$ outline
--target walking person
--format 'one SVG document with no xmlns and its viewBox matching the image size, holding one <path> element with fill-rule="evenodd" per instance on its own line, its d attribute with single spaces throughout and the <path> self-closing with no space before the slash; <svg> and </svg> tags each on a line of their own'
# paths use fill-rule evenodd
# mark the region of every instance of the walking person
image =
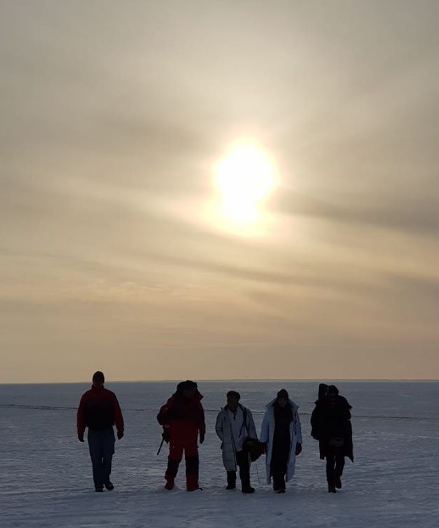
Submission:
<svg viewBox="0 0 439 528">
<path fill-rule="evenodd" d="M 242 493 L 249 494 L 254 493 L 254 489 L 250 484 L 250 467 L 251 461 L 249 452 L 243 445 L 248 438 L 257 440 L 257 435 L 253 417 L 251 411 L 239 403 L 240 399 L 240 394 L 235 391 L 229 391 L 226 396 L 227 400 L 226 406 L 222 408 L 217 416 L 215 429 L 217 435 L 222 442 L 221 446 L 222 452 L 223 463 L 227 473 L 227 490 L 231 490 L 236 488 L 236 474 L 238 466 L 242 489 Z"/>
<path fill-rule="evenodd" d="M 101 371 L 96 371 L 92 379 L 92 388 L 82 395 L 77 413 L 77 432 L 79 441 L 84 442 L 85 427 L 88 427 L 88 442 L 93 471 L 93 479 L 96 492 L 102 492 L 104 487 L 110 491 L 115 487 L 110 480 L 115 441 L 113 426 L 116 425 L 118 440 L 122 439 L 124 435 L 124 423 L 122 413 L 116 395 L 104 387 L 105 377 Z"/>
<path fill-rule="evenodd" d="M 260 441 L 266 444 L 266 459 L 267 481 L 270 484 L 273 480 L 273 488 L 276 493 L 285 493 L 286 487 L 286 482 L 290 481 L 293 477 L 295 469 L 295 460 L 302 450 L 302 440 L 300 419 L 298 411 L 298 406 L 290 399 L 287 391 L 283 389 L 277 393 L 277 397 L 266 406 L 266 410 L 262 424 Z"/>
<path fill-rule="evenodd" d="M 161 408 L 157 417 L 158 422 L 163 426 L 163 439 L 170 444 L 167 469 L 165 475 L 166 483 L 165 487 L 168 491 L 173 489 L 176 475 L 184 452 L 186 465 L 186 491 L 194 491 L 199 489 L 199 461 L 197 440 L 199 435 L 200 444 L 204 443 L 205 433 L 205 426 L 204 411 L 201 402 L 203 396 L 199 393 L 196 382 L 188 380 L 178 384 L 176 391 Z"/>
<path fill-rule="evenodd" d="M 320 457 L 322 460 L 326 458 L 326 474 L 328 486 L 328 492 L 335 493 L 337 489 L 342 489 L 342 484 L 341 480 L 345 464 L 345 456 L 354 462 L 351 418 L 351 407 L 346 398 L 340 396 L 337 387 L 333 385 L 320 384 L 319 389 L 319 399 L 315 402 L 315 406 L 311 418 L 311 423 L 312 429 L 311 434 L 319 443 Z"/>
</svg>

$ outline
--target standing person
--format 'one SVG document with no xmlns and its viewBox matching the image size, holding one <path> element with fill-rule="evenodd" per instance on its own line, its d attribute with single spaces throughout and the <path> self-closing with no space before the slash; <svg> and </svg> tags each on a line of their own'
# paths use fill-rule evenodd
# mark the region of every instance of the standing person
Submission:
<svg viewBox="0 0 439 528">
<path fill-rule="evenodd" d="M 163 437 L 165 441 L 170 443 L 170 447 L 167 468 L 165 475 L 166 482 L 165 489 L 172 490 L 174 486 L 174 482 L 184 451 L 186 464 L 186 491 L 193 491 L 199 489 L 199 463 L 197 439 L 199 434 L 200 445 L 204 442 L 205 434 L 205 427 L 204 412 L 201 402 L 203 396 L 199 393 L 196 382 L 188 380 L 178 384 L 176 391 L 166 404 L 162 406 L 157 417 L 158 422 L 163 426 Z"/>
<path fill-rule="evenodd" d="M 301 426 L 298 411 L 298 406 L 290 399 L 287 391 L 283 389 L 277 393 L 277 397 L 266 406 L 266 410 L 262 424 L 260 441 L 266 443 L 266 459 L 267 481 L 270 485 L 272 477 L 274 491 L 278 493 L 285 493 L 286 483 L 292 479 L 295 469 L 295 458 L 302 452 L 302 443 Z"/>
<path fill-rule="evenodd" d="M 235 391 L 229 391 L 226 396 L 227 400 L 226 406 L 222 408 L 217 417 L 215 430 L 222 443 L 221 447 L 224 466 L 227 472 L 227 490 L 236 489 L 236 471 L 238 466 L 240 471 L 239 474 L 242 487 L 242 493 L 254 493 L 254 489 L 250 484 L 250 465 L 251 461 L 249 452 L 243 448 L 244 441 L 248 438 L 257 439 L 257 435 L 255 426 L 251 411 L 239 403 L 240 399 L 240 394 Z"/>
<path fill-rule="evenodd" d="M 79 441 L 84 443 L 84 436 L 85 428 L 88 427 L 88 442 L 93 470 L 93 478 L 96 492 L 102 492 L 104 487 L 108 490 L 113 490 L 114 486 L 110 480 L 112 461 L 114 451 L 115 439 L 113 425 L 116 425 L 118 440 L 122 439 L 124 435 L 124 423 L 122 413 L 116 395 L 104 387 L 105 377 L 101 371 L 96 371 L 92 379 L 92 388 L 82 396 L 77 413 L 77 432 Z"/>
<path fill-rule="evenodd" d="M 342 485 L 341 480 L 345 463 L 346 455 L 352 462 L 354 461 L 353 450 L 351 415 L 351 407 L 346 399 L 340 395 L 336 386 L 320 384 L 319 389 L 319 397 L 315 404 L 315 408 L 311 416 L 312 436 L 319 441 L 320 459 L 326 458 L 326 473 L 328 485 L 328 492 L 332 493 L 336 493 L 336 489 L 341 489 Z"/>
</svg>

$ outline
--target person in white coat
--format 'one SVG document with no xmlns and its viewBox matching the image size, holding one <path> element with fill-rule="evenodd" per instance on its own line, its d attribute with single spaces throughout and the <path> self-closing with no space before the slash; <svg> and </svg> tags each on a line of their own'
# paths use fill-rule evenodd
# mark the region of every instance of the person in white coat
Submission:
<svg viewBox="0 0 439 528">
<path fill-rule="evenodd" d="M 290 399 L 287 391 L 283 389 L 278 392 L 277 397 L 266 406 L 266 410 L 262 424 L 260 441 L 265 443 L 266 459 L 267 481 L 270 484 L 273 479 L 273 488 L 276 493 L 284 493 L 286 488 L 286 483 L 292 479 L 295 469 L 295 458 L 302 452 L 302 443 L 301 426 L 298 411 L 298 406 Z"/>
<path fill-rule="evenodd" d="M 250 455 L 243 447 L 244 441 L 248 438 L 257 439 L 257 435 L 255 426 L 251 411 L 240 404 L 240 394 L 234 390 L 227 393 L 227 405 L 219 412 L 216 422 L 216 432 L 222 443 L 221 447 L 224 466 L 227 472 L 227 490 L 236 489 L 236 471 L 239 466 L 240 479 L 242 486 L 242 493 L 252 493 L 256 490 L 250 486 Z"/>
</svg>

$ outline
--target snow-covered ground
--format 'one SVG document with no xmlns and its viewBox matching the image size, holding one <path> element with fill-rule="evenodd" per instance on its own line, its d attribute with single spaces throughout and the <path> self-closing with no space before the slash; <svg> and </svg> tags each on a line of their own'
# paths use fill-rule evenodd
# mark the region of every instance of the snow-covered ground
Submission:
<svg viewBox="0 0 439 528">
<path fill-rule="evenodd" d="M 121 404 L 126 423 L 126 437 L 116 445 L 112 479 L 117 489 L 97 495 L 93 488 L 87 444 L 81 444 L 76 440 L 75 415 L 80 396 L 90 385 L 86 384 L 51 385 L 0 385 L 0 527 L 124 527 L 195 528 L 226 527 L 230 528 L 335 527 L 339 528 L 372 527 L 439 527 L 439 382 L 424 383 L 404 382 L 341 382 L 337 384 L 353 406 L 355 464 L 347 462 L 342 490 L 335 495 L 326 493 L 325 464 L 318 458 L 318 445 L 310 436 L 309 418 L 317 392 L 317 382 L 246 382 L 199 382 L 199 389 L 204 395 L 207 423 L 206 441 L 200 448 L 200 483 L 204 490 L 187 494 L 184 488 L 184 462 L 177 480 L 179 488 L 170 492 L 163 490 L 166 461 L 166 445 L 158 458 L 156 454 L 161 437 L 155 417 L 159 407 L 174 390 L 175 383 L 107 383 L 107 387 L 115 391 Z M 265 481 L 265 461 L 263 457 L 252 467 L 252 483 L 256 489 L 255 495 L 244 495 L 239 491 L 226 491 L 218 439 L 214 432 L 214 422 L 227 390 L 234 389 L 241 391 L 242 403 L 253 410 L 259 428 L 264 406 L 280 388 L 286 388 L 300 407 L 305 449 L 298 459 L 296 475 L 285 495 L 275 495 Z"/>
</svg>

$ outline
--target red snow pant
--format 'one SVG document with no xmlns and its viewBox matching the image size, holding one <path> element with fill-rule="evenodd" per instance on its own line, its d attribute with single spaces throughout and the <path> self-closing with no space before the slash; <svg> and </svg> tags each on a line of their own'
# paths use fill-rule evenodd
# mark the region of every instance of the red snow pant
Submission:
<svg viewBox="0 0 439 528">
<path fill-rule="evenodd" d="M 186 487 L 187 491 L 193 491 L 199 488 L 198 480 L 199 476 L 199 462 L 197 440 L 198 430 L 185 430 L 175 431 L 171 429 L 170 447 L 168 459 L 168 464 L 165 477 L 169 485 L 173 485 L 176 476 L 178 472 L 179 465 L 183 456 L 183 452 L 185 453 L 186 471 Z"/>
</svg>

